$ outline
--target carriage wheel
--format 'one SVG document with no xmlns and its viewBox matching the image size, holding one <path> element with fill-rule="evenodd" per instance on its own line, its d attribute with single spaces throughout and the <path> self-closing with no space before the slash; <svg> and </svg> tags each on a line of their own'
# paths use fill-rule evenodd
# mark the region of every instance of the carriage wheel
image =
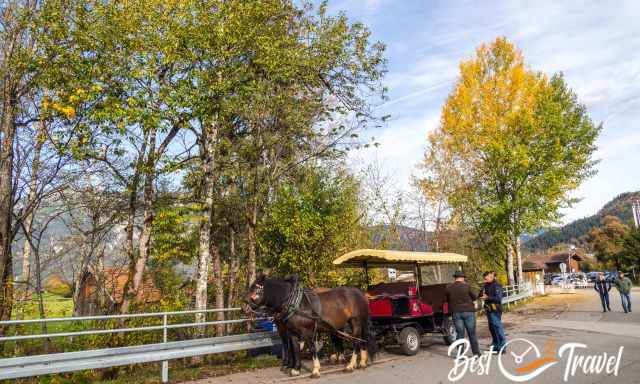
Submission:
<svg viewBox="0 0 640 384">
<path fill-rule="evenodd" d="M 421 338 L 419 332 L 414 327 L 408 326 L 403 328 L 399 336 L 399 342 L 403 353 L 408 356 L 415 355 L 419 351 L 420 347 L 420 340 Z"/>
<path fill-rule="evenodd" d="M 443 339 L 446 345 L 451 345 L 455 341 L 457 337 L 457 333 L 454 321 L 450 317 L 446 316 L 443 319 L 442 332 L 443 330 Z"/>
</svg>

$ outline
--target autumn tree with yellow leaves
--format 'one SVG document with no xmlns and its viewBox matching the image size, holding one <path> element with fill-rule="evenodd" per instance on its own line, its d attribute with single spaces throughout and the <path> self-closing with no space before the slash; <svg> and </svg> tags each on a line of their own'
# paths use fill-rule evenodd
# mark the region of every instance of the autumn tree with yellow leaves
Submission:
<svg viewBox="0 0 640 384">
<path fill-rule="evenodd" d="M 436 188 L 447 185 L 447 203 L 452 207 L 452 219 L 474 234 L 478 244 L 488 253 L 495 255 L 505 267 L 510 285 L 516 281 L 515 265 L 517 269 L 517 281 L 522 281 L 522 262 L 519 240 L 522 235 L 558 221 L 560 209 L 573 203 L 569 195 L 585 179 L 594 173 L 593 153 L 596 149 L 595 141 L 601 129 L 591 121 L 584 106 L 578 102 L 576 94 L 566 85 L 562 74 L 547 76 L 528 67 L 521 52 L 505 38 L 501 37 L 489 44 L 483 44 L 477 49 L 475 57 L 460 63 L 460 77 L 442 109 L 440 127 L 428 136 L 428 145 L 423 162 L 425 173 L 420 183 L 426 195 L 433 195 Z"/>
</svg>

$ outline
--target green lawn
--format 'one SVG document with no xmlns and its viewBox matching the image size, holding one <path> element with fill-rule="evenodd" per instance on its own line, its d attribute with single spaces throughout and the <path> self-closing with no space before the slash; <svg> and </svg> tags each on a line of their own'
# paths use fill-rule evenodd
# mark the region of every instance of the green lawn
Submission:
<svg viewBox="0 0 640 384">
<path fill-rule="evenodd" d="M 46 318 L 61 317 L 67 317 L 72 315 L 73 311 L 73 302 L 71 298 L 68 298 L 47 292 L 43 293 L 43 299 Z M 24 313 L 23 319 L 35 319 L 40 318 L 38 306 L 38 299 L 37 295 L 33 295 L 31 302 L 25 305 L 23 309 Z M 18 308 L 14 308 L 12 318 L 15 318 Z"/>
</svg>

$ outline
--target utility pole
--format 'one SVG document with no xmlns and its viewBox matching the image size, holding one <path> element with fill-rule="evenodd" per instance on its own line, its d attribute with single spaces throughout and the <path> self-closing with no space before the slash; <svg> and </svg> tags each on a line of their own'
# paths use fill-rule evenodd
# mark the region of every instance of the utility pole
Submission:
<svg viewBox="0 0 640 384">
<path fill-rule="evenodd" d="M 634 220 L 635 228 L 638 229 L 640 228 L 640 199 L 636 199 L 632 200 L 632 208 Z"/>
</svg>

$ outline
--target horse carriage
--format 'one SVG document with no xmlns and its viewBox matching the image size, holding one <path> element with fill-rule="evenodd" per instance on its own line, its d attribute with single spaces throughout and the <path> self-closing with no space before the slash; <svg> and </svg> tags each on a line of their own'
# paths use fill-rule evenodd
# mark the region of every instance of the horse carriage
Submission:
<svg viewBox="0 0 640 384">
<path fill-rule="evenodd" d="M 367 286 L 366 294 L 369 300 L 369 310 L 372 323 L 372 329 L 378 344 L 385 347 L 399 346 L 405 355 L 415 355 L 420 349 L 420 342 L 423 335 L 441 334 L 446 345 L 453 343 L 456 337 L 456 330 L 447 306 L 445 295 L 446 285 L 451 282 L 453 273 L 461 263 L 467 262 L 467 256 L 452 253 L 410 252 L 387 250 L 363 249 L 350 252 L 334 260 L 333 264 L 341 267 L 362 268 Z M 386 273 L 387 278 L 382 279 L 380 275 L 374 277 L 384 281 L 371 285 L 371 272 L 372 267 Z"/>
<path fill-rule="evenodd" d="M 323 333 L 330 334 L 338 355 L 342 352 L 342 340 L 352 342 L 353 352 L 345 371 L 351 371 L 355 368 L 365 368 L 377 349 L 376 344 L 386 347 L 398 345 L 407 356 L 417 353 L 420 348 L 422 336 L 426 334 L 441 334 L 446 344 L 451 344 L 456 339 L 456 332 L 445 298 L 445 288 L 459 264 L 468 261 L 466 256 L 450 253 L 406 252 L 400 251 L 363 249 L 350 252 L 334 260 L 333 264 L 340 267 L 363 267 L 367 293 L 352 287 L 340 287 L 333 289 L 304 289 L 296 278 L 277 279 L 260 274 L 252 284 L 246 297 L 246 302 L 253 311 L 262 310 L 272 316 L 282 340 L 284 368 L 288 368 L 291 375 L 300 375 L 301 361 L 300 356 L 302 343 L 308 348 L 314 363 L 312 376 L 316 377 L 320 375 L 318 334 Z M 393 268 L 403 272 L 389 282 L 375 275 L 380 282 L 372 285 L 369 272 L 371 268 L 388 269 Z"/>
</svg>

